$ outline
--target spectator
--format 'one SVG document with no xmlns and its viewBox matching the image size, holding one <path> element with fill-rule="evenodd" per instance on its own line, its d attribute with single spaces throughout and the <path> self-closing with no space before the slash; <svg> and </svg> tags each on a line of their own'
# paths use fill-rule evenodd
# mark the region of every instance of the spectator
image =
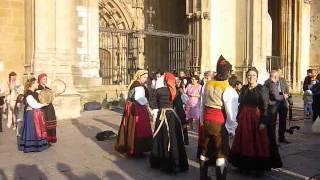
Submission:
<svg viewBox="0 0 320 180">
<path fill-rule="evenodd" d="M 316 78 L 316 84 L 311 87 L 311 90 L 313 94 L 313 101 L 312 105 L 313 113 L 313 118 L 312 116 L 313 123 L 319 116 L 320 118 L 320 73 L 319 73 Z"/>
<path fill-rule="evenodd" d="M 242 88 L 243 84 L 241 81 L 236 81 L 236 85 L 235 90 L 236 90 L 239 95 Z"/>
<path fill-rule="evenodd" d="M 186 105 L 186 115 L 189 122 L 190 128 L 191 129 L 193 129 L 193 125 L 197 123 L 195 122 L 198 122 L 200 117 L 200 101 L 201 85 L 197 82 L 199 82 L 199 77 L 197 76 L 193 76 L 191 79 L 192 83 L 188 85 L 186 89 L 186 93 L 189 97 L 188 103 Z"/>
<path fill-rule="evenodd" d="M 15 131 L 16 127 L 16 119 L 14 113 L 14 108 L 16 100 L 18 95 L 23 93 L 23 86 L 20 85 L 17 80 L 17 75 L 15 72 L 11 72 L 9 75 L 8 88 L 6 94 L 7 94 L 6 98 L 7 112 L 7 127 L 10 128 L 12 127 Z"/>
<path fill-rule="evenodd" d="M 311 81 L 315 76 L 315 71 L 312 69 L 308 69 L 307 71 L 307 75 L 304 80 L 303 87 L 303 91 L 309 90 L 308 89 L 308 85 L 312 84 L 311 83 Z"/>
<path fill-rule="evenodd" d="M 278 141 L 282 143 L 286 143 L 286 144 L 290 143 L 285 137 L 286 123 L 286 119 L 288 111 L 289 105 L 287 100 L 289 96 L 289 91 L 288 86 L 284 79 L 282 77 L 280 80 L 280 76 L 278 72 L 279 71 L 273 70 L 270 74 L 270 79 L 268 79 L 265 83 L 265 85 L 269 91 L 269 112 L 272 132 L 271 134 L 274 139 L 275 139 L 276 135 L 275 134 L 277 117 L 279 113 L 279 120 L 278 137 Z"/>
<path fill-rule="evenodd" d="M 21 136 L 22 130 L 23 129 L 24 115 L 25 104 L 24 103 L 24 96 L 23 94 L 19 94 L 17 98 L 16 103 L 14 109 L 15 116 L 17 120 L 16 119 L 17 125 L 17 130 L 16 134 L 17 136 Z"/>
</svg>

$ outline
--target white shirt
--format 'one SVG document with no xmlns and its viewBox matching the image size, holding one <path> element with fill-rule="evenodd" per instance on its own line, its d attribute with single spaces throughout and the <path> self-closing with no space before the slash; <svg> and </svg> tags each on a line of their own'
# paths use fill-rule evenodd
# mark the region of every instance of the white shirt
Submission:
<svg viewBox="0 0 320 180">
<path fill-rule="evenodd" d="M 224 106 L 227 117 L 225 125 L 227 130 L 229 134 L 235 135 L 235 129 L 236 129 L 238 124 L 236 120 L 236 115 L 237 117 L 239 103 L 238 102 L 239 96 L 235 89 L 231 87 L 227 87 L 223 94 L 223 98 Z"/>
<path fill-rule="evenodd" d="M 45 106 L 46 105 L 37 102 L 35 98 L 31 95 L 28 95 L 26 98 L 26 100 L 29 106 L 34 109 L 39 109 Z"/>
<path fill-rule="evenodd" d="M 205 82 L 201 89 L 200 98 L 200 122 L 202 125 L 204 120 L 203 117 L 204 106 L 203 101 L 204 91 L 206 84 Z"/>
<path fill-rule="evenodd" d="M 136 101 L 141 105 L 145 105 L 149 102 L 148 101 L 145 95 L 145 88 L 141 86 L 136 87 L 134 89 L 135 93 L 134 97 L 135 101 Z"/>
</svg>

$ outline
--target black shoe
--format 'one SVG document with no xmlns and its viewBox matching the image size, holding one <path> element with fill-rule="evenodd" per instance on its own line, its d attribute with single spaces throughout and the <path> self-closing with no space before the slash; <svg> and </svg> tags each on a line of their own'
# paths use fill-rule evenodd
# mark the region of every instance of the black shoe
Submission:
<svg viewBox="0 0 320 180">
<path fill-rule="evenodd" d="M 290 144 L 292 142 L 287 141 L 284 137 L 283 139 L 279 139 L 279 142 L 282 143 L 286 144 Z"/>
<path fill-rule="evenodd" d="M 200 180 L 211 180 L 211 179 L 208 175 L 208 165 L 206 161 L 204 161 L 200 160 Z"/>
</svg>

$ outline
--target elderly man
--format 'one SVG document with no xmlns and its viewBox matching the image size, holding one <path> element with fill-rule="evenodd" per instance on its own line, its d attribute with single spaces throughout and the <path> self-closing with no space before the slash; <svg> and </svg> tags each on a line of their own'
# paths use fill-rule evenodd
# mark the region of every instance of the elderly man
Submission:
<svg viewBox="0 0 320 180">
<path fill-rule="evenodd" d="M 289 93 L 289 89 L 285 79 L 281 78 L 279 72 L 275 70 L 273 70 L 270 74 L 270 79 L 269 79 L 265 82 L 265 86 L 269 89 L 269 108 L 270 120 L 272 132 L 272 137 L 275 138 L 276 136 L 275 134 L 276 124 L 278 113 L 279 115 L 279 120 L 278 137 L 278 141 L 281 143 L 286 143 L 286 144 L 290 143 L 290 142 L 286 140 L 285 136 L 286 126 L 286 121 L 289 105 L 287 99 L 288 101 Z"/>
</svg>

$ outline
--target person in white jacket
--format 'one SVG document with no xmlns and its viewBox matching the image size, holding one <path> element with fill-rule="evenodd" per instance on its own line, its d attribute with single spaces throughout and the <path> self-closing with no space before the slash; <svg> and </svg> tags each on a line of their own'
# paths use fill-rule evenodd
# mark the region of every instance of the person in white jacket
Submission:
<svg viewBox="0 0 320 180">
<path fill-rule="evenodd" d="M 23 93 L 23 86 L 21 86 L 17 80 L 17 75 L 15 72 L 11 72 L 9 75 L 9 80 L 7 84 L 7 86 L 5 90 L 6 98 L 7 116 L 7 127 L 10 128 L 16 129 L 16 120 L 14 112 L 14 107 L 16 103 L 16 99 L 18 95 Z"/>
</svg>

